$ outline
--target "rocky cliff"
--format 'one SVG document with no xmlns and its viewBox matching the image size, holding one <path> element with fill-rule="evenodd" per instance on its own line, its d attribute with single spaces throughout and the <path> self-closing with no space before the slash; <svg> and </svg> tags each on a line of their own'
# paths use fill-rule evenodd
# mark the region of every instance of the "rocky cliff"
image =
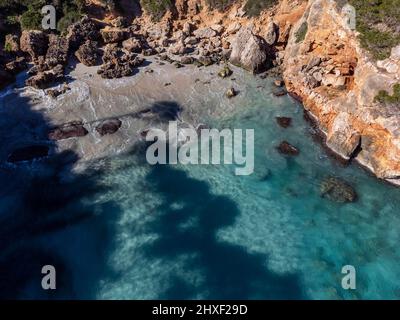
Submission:
<svg viewBox="0 0 400 320">
<path fill-rule="evenodd" d="M 393 48 L 391 57 L 384 61 L 375 62 L 360 46 L 356 32 L 351 29 L 345 16 L 337 5 L 336 1 L 326 0 L 310 1 L 303 16 L 294 27 L 285 51 L 284 66 L 284 76 L 287 87 L 302 98 L 305 109 L 311 113 L 319 127 L 326 137 L 326 145 L 346 160 L 353 158 L 376 174 L 380 178 L 399 184 L 400 178 L 400 107 L 397 103 L 380 103 L 375 98 L 381 90 L 393 91 L 393 87 L 400 82 L 400 72 L 399 47 Z"/>
</svg>

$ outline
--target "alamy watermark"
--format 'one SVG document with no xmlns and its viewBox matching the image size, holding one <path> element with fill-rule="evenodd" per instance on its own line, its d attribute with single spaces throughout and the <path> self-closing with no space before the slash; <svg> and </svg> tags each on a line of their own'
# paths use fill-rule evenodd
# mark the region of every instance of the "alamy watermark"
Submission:
<svg viewBox="0 0 400 320">
<path fill-rule="evenodd" d="M 216 129 L 209 129 L 189 127 L 178 129 L 178 121 L 170 121 L 167 132 L 160 129 L 150 129 L 145 132 L 145 140 L 148 142 L 154 142 L 147 148 L 146 155 L 147 162 L 152 165 L 161 164 L 182 164 L 205 165 L 234 164 L 238 166 L 235 170 L 235 175 L 251 175 L 254 171 L 254 129 L 248 129 L 244 130 L 240 129 L 224 129 L 220 131 Z"/>
</svg>

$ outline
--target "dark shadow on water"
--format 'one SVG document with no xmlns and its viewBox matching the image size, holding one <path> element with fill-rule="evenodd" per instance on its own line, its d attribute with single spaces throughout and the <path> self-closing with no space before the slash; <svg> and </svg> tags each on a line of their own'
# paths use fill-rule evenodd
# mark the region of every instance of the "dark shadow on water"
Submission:
<svg viewBox="0 0 400 320">
<path fill-rule="evenodd" d="M 114 227 L 120 213 L 118 204 L 111 202 L 94 203 L 86 200 L 109 190 L 98 182 L 103 170 L 88 170 L 79 174 L 72 171 L 73 166 L 78 160 L 78 155 L 71 151 L 57 152 L 54 144 L 47 139 L 47 133 L 51 125 L 42 112 L 33 110 L 29 99 L 16 92 L 0 99 L 0 277 L 0 299 L 72 299 L 81 298 L 90 299 L 95 298 L 99 279 L 111 273 L 107 266 L 107 260 L 114 243 Z M 30 163 L 20 163 L 13 165 L 7 163 L 7 156 L 17 147 L 41 144 L 50 146 L 50 156 Z M 42 290 L 41 283 L 43 275 L 40 271 L 44 265 L 53 265 L 56 269 L 56 290 Z"/>
<path fill-rule="evenodd" d="M 172 263 L 183 257 L 193 257 L 185 260 L 182 273 L 170 274 L 170 287 L 159 297 L 163 299 L 193 299 L 200 295 L 210 299 L 306 299 L 303 294 L 298 276 L 294 274 L 280 275 L 268 270 L 266 256 L 261 254 L 251 254 L 243 247 L 231 244 L 218 239 L 217 234 L 219 230 L 233 225 L 240 212 L 235 202 L 224 196 L 216 196 L 211 193 L 207 183 L 190 178 L 183 172 L 167 166 L 156 166 L 147 177 L 148 182 L 153 186 L 154 192 L 162 196 L 163 202 L 159 209 L 163 213 L 148 226 L 152 232 L 156 232 L 159 238 L 149 246 L 144 248 L 143 252 L 151 259 L 162 259 Z M 185 279 L 184 274 L 192 271 L 200 273 L 202 279 L 198 284 Z"/>
</svg>

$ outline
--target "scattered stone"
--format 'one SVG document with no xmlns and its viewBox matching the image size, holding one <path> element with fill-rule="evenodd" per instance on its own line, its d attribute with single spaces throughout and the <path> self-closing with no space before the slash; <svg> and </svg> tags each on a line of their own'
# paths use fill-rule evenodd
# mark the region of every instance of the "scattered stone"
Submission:
<svg viewBox="0 0 400 320">
<path fill-rule="evenodd" d="M 277 148 L 280 153 L 285 155 L 294 156 L 298 156 L 300 152 L 299 150 L 288 142 L 287 141 L 283 141 Z"/>
<path fill-rule="evenodd" d="M 230 76 L 233 73 L 231 69 L 226 65 L 225 65 L 223 69 L 219 71 L 218 76 L 222 77 L 220 78 L 225 78 Z"/>
<path fill-rule="evenodd" d="M 193 57 L 185 56 L 186 57 L 182 57 L 180 62 L 183 64 L 193 64 L 195 60 Z"/>
<path fill-rule="evenodd" d="M 118 119 L 111 119 L 103 122 L 96 127 L 96 131 L 102 136 L 116 133 L 120 128 L 122 124 L 122 122 Z"/>
<path fill-rule="evenodd" d="M 209 66 L 213 64 L 214 64 L 214 62 L 210 57 L 204 56 L 200 56 L 197 61 L 198 61 L 200 65 L 205 66 Z"/>
<path fill-rule="evenodd" d="M 88 133 L 82 122 L 78 121 L 77 122 L 73 122 L 65 124 L 54 129 L 50 131 L 48 135 L 49 139 L 57 141 L 75 137 L 79 137 L 86 136 Z"/>
<path fill-rule="evenodd" d="M 279 79 L 278 79 L 274 81 L 275 86 L 279 87 L 283 87 L 285 83 L 284 82 L 283 80 Z"/>
<path fill-rule="evenodd" d="M 142 50 L 142 55 L 145 56 L 151 56 L 156 54 L 157 52 L 156 53 L 155 49 L 151 48 L 147 48 Z"/>
<path fill-rule="evenodd" d="M 288 117 L 276 117 L 277 123 L 283 128 L 287 128 L 291 125 L 292 121 L 292 119 Z"/>
<path fill-rule="evenodd" d="M 322 181 L 320 188 L 321 197 L 326 198 L 331 201 L 341 203 L 347 203 L 356 201 L 357 197 L 357 194 L 353 187 L 346 182 L 338 178 L 334 177 L 329 177 Z"/>
<path fill-rule="evenodd" d="M 232 98 L 236 96 L 237 95 L 237 91 L 233 88 L 231 88 L 227 90 L 226 94 L 227 98 Z"/>
<path fill-rule="evenodd" d="M 208 27 L 206 28 L 204 28 L 196 30 L 192 33 L 198 38 L 203 39 L 203 38 L 208 39 L 217 36 L 217 32 L 213 29 Z"/>
</svg>

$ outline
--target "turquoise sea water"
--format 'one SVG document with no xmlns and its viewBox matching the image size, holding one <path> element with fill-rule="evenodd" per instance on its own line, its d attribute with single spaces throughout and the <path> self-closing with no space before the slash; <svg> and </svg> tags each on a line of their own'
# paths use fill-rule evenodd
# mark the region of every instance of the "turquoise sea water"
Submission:
<svg viewBox="0 0 400 320">
<path fill-rule="evenodd" d="M 49 162 L 11 169 L 2 167 L 0 171 L 1 243 L 0 261 L 4 270 L 0 276 L 0 296 L 5 297 L 57 299 L 62 298 L 117 299 L 215 299 L 400 299 L 400 251 L 398 247 L 400 231 L 400 190 L 377 180 L 355 164 L 345 167 L 328 156 L 320 144 L 313 139 L 312 129 L 304 119 L 302 107 L 288 97 L 276 98 L 271 95 L 260 95 L 255 88 L 250 101 L 237 112 L 204 121 L 214 128 L 255 129 L 255 173 L 250 176 L 234 176 L 234 166 L 150 166 L 143 160 L 143 149 L 139 146 L 122 155 L 95 161 L 88 170 L 80 174 L 72 174 L 62 163 L 74 155 L 66 153 Z M 327 176 L 340 176 L 356 188 L 359 198 L 355 204 L 339 204 L 320 197 L 320 183 Z M 40 269 L 43 264 L 53 264 L 57 270 L 57 291 L 47 292 L 40 289 Z M 346 265 L 353 265 L 357 272 L 357 289 L 348 291 L 341 289 L 342 269 Z M 301 149 L 299 157 L 290 158 L 280 155 L 275 148 L 284 139 Z M 287 129 L 279 128 L 275 116 L 293 117 L 293 125 Z"/>
</svg>

